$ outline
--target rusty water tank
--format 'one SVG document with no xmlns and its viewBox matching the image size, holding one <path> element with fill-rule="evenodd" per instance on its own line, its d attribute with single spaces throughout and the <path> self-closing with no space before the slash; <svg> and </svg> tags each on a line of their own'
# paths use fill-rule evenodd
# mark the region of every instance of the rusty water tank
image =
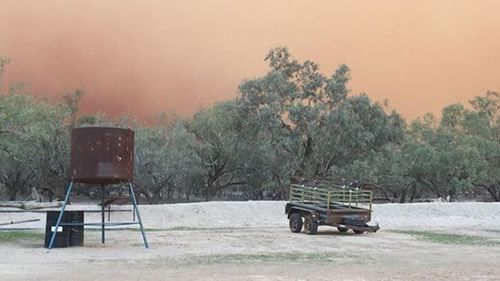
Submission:
<svg viewBox="0 0 500 281">
<path fill-rule="evenodd" d="M 83 127 L 73 129 L 71 135 L 71 163 L 70 176 L 71 180 L 75 182 L 99 184 L 110 184 L 122 182 L 130 182 L 133 180 L 134 164 L 134 132 L 128 129 L 109 127 Z"/>
</svg>

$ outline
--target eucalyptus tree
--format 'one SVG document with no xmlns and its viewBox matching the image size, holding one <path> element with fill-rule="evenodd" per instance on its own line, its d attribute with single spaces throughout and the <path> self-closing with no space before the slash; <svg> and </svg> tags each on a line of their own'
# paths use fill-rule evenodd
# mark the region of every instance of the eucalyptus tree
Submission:
<svg viewBox="0 0 500 281">
<path fill-rule="evenodd" d="M 443 110 L 443 116 L 440 125 L 435 134 L 442 134 L 442 130 L 454 136 L 453 143 L 456 143 L 456 151 L 474 151 L 474 157 L 468 156 L 464 156 L 456 160 L 462 163 L 470 163 L 470 170 L 475 169 L 475 177 L 468 187 L 475 186 L 484 188 L 492 197 L 496 201 L 500 201 L 500 153 L 500 95 L 492 91 L 488 91 L 484 95 L 475 97 L 469 101 L 471 109 L 467 109 L 461 104 L 455 104 L 447 106 Z M 454 163 L 448 166 L 454 166 Z"/>
<path fill-rule="evenodd" d="M 243 124 L 240 119 L 238 113 L 238 104 L 233 101 L 225 101 L 227 102 L 217 103 L 212 107 L 201 111 L 195 114 L 191 121 L 186 123 L 187 129 L 194 137 L 197 144 L 194 148 L 198 157 L 202 162 L 204 169 L 203 175 L 205 188 L 204 194 L 206 200 L 210 200 L 219 193 L 225 189 L 246 184 L 246 180 L 242 172 L 245 167 L 252 159 L 253 155 L 245 144 L 245 138 L 240 134 Z"/>
<path fill-rule="evenodd" d="M 252 135 L 260 147 L 268 147 L 266 154 L 269 161 L 263 165 L 271 172 L 271 179 L 284 191 L 290 182 L 300 181 L 306 178 L 328 176 L 332 173 L 331 168 L 337 165 L 346 165 L 357 159 L 365 157 L 372 151 L 380 150 L 385 144 L 398 140 L 403 134 L 404 122 L 398 114 L 394 112 L 388 115 L 381 106 L 372 102 L 366 95 L 350 96 L 347 84 L 350 79 L 349 67 L 342 65 L 329 77 L 324 76 L 316 63 L 309 61 L 301 63 L 293 59 L 286 48 L 280 47 L 271 50 L 265 60 L 269 62 L 270 71 L 262 77 L 244 81 L 239 88 L 240 96 L 238 101 L 245 109 L 245 121 L 249 127 L 256 128 L 256 133 Z"/>
<path fill-rule="evenodd" d="M 331 169 L 334 165 L 338 167 L 351 164 L 354 160 L 365 159 L 376 156 L 375 154 L 384 152 L 384 150 L 399 149 L 399 145 L 403 142 L 405 125 L 404 121 L 399 114 L 393 111 L 388 115 L 380 104 L 371 102 L 367 95 L 359 95 L 348 97 L 335 109 L 328 112 L 322 126 L 317 127 L 316 139 L 319 144 L 315 154 L 315 175 L 327 175 L 332 172 Z"/>
<path fill-rule="evenodd" d="M 457 195 L 468 191 L 474 186 L 484 187 L 490 193 L 494 199 L 498 200 L 500 188 L 497 174 L 500 169 L 499 165 L 498 148 L 500 144 L 495 133 L 498 115 L 498 94 L 488 91 L 485 96 L 476 97 L 470 102 L 473 109 L 468 109 L 461 104 L 453 104 L 443 108 L 440 122 L 427 114 L 423 121 L 417 120 L 411 124 L 408 135 L 413 141 L 414 150 L 413 154 L 416 160 L 411 172 L 418 185 L 439 197 L 449 196 L 453 199 Z"/>
<path fill-rule="evenodd" d="M 197 142 L 195 135 L 188 131 L 186 123 L 188 121 L 175 117 L 170 120 L 161 118 L 157 125 L 136 127 L 135 169 L 136 177 L 135 183 L 138 187 L 138 191 L 146 198 L 149 203 L 158 203 L 164 200 L 170 200 L 174 199 L 174 194 L 177 194 L 177 199 L 183 199 L 190 200 L 192 195 L 199 195 L 200 184 L 203 184 L 203 177 L 206 169 L 197 151 L 203 144 Z"/>
<path fill-rule="evenodd" d="M 67 175 L 67 164 L 69 157 L 69 140 L 65 125 L 65 119 L 69 113 L 68 109 L 62 104 L 54 104 L 48 101 L 38 100 L 27 94 L 16 93 L 5 95 L 0 95 L 0 150 L 1 180 L 7 189 L 9 199 L 13 200 L 20 196 L 26 196 L 32 194 L 38 197 L 37 193 L 46 190 L 57 195 L 63 191 Z"/>
<path fill-rule="evenodd" d="M 175 172 L 171 158 L 171 153 L 172 148 L 168 138 L 168 127 L 162 125 L 153 127 L 135 126 L 135 152 L 134 163 L 135 167 L 134 171 L 135 175 L 135 179 L 134 183 L 138 192 L 143 195 L 150 204 L 159 203 L 162 199 L 171 198 L 173 177 Z"/>
<path fill-rule="evenodd" d="M 500 202 L 500 142 L 490 140 L 476 136 L 468 136 L 464 138 L 464 144 L 474 148 L 478 151 L 480 158 L 477 162 L 477 176 L 472 186 L 483 188 L 491 197 L 495 201 Z"/>
<path fill-rule="evenodd" d="M 40 99 L 32 96 L 24 83 L 10 84 L 9 93 L 0 93 L 0 181 L 7 190 L 8 198 L 13 200 L 19 197 L 24 198 L 29 195 L 35 200 L 43 200 L 39 193 L 46 192 L 51 201 L 54 195 L 62 196 L 67 182 L 69 154 L 69 140 L 68 119 L 75 115 L 78 109 L 78 103 L 83 92 L 81 91 L 65 94 L 65 102 L 59 103 L 46 99 Z M 9 60 L 1 59 L 0 58 L 0 79 Z"/>
<path fill-rule="evenodd" d="M 367 157 L 359 158 L 344 166 L 333 167 L 337 180 L 343 181 L 346 185 L 355 180 L 359 182 L 361 188 L 373 190 L 377 196 L 381 196 L 384 200 L 392 202 L 397 201 L 404 204 L 407 200 L 412 201 L 417 196 L 417 192 L 414 178 L 410 174 L 411 169 L 415 162 L 410 153 L 411 149 L 411 145 L 407 144 L 398 144 L 392 143 L 385 146 L 378 151 L 370 153 Z"/>
<path fill-rule="evenodd" d="M 176 190 L 180 199 L 182 195 L 188 201 L 193 197 L 200 198 L 203 190 L 203 187 L 206 182 L 204 177 L 206 174 L 206 167 L 203 162 L 198 153 L 200 148 L 203 144 L 198 141 L 193 133 L 189 132 L 186 125 L 188 121 L 184 119 L 176 119 L 173 123 L 168 133 L 170 160 L 174 174 L 172 183 Z"/>
<path fill-rule="evenodd" d="M 473 111 L 466 113 L 464 120 L 464 132 L 470 136 L 469 144 L 477 148 L 483 159 L 481 169 L 480 175 L 474 184 L 477 186 L 485 188 L 495 201 L 500 201 L 500 96 L 497 92 L 489 91 L 484 95 L 476 97 L 470 101 Z"/>
<path fill-rule="evenodd" d="M 412 170 L 412 174 L 421 185 L 436 196 L 444 198 L 450 196 L 452 200 L 459 194 L 471 188 L 473 183 L 477 178 L 479 170 L 478 168 L 482 160 L 477 148 L 468 145 L 446 132 L 437 131 L 435 137 L 430 142 L 417 145 L 414 153 L 416 161 Z"/>
<path fill-rule="evenodd" d="M 257 128 L 259 142 L 265 144 L 269 149 L 267 153 L 271 161 L 266 165 L 272 176 L 272 180 L 284 190 L 291 181 L 299 181 L 303 178 L 311 176 L 310 167 L 315 143 L 314 136 L 316 129 L 322 122 L 326 113 L 335 107 L 346 98 L 348 91 L 346 85 L 349 79 L 349 68 L 344 65 L 340 66 L 332 77 L 328 78 L 321 74 L 318 65 L 311 61 L 299 62 L 291 57 L 287 49 L 282 46 L 271 50 L 266 58 L 271 70 L 263 77 L 244 81 L 239 88 L 240 95 L 239 102 L 247 109 L 246 120 L 253 127 Z"/>
</svg>

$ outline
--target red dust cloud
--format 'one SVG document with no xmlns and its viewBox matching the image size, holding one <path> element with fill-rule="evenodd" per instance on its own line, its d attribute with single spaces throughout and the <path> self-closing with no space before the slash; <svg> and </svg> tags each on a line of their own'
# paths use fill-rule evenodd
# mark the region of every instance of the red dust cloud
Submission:
<svg viewBox="0 0 500 281">
<path fill-rule="evenodd" d="M 304 1 L 285 0 L 269 1 L 258 0 L 252 1 L 225 0 L 203 1 L 147 1 L 47 0 L 43 1 L 0 0 L 0 56 L 11 59 L 2 81 L 4 85 L 15 82 L 28 82 L 34 94 L 56 96 L 77 89 L 85 90 L 82 108 L 83 113 L 105 112 L 110 115 L 132 113 L 145 120 L 150 120 L 157 113 L 165 111 L 187 116 L 218 101 L 235 97 L 238 84 L 244 79 L 264 74 L 267 66 L 263 59 L 271 47 L 286 45 L 298 60 L 309 59 L 319 63 L 323 72 L 330 75 L 340 63 L 347 63 L 352 69 L 351 87 L 354 93 L 365 92 L 376 100 L 388 99 L 393 107 L 410 120 L 427 112 L 438 113 L 443 106 L 455 102 L 463 102 L 488 90 L 500 90 L 500 19 L 497 15 L 500 5 L 499 1 L 334 1 L 330 0 Z"/>
</svg>

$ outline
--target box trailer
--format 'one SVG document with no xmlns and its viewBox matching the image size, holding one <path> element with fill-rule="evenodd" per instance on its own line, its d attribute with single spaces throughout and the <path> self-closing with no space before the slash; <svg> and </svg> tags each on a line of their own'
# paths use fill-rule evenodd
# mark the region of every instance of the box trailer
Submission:
<svg viewBox="0 0 500 281">
<path fill-rule="evenodd" d="M 362 189 L 345 187 L 331 184 L 311 185 L 292 184 L 290 188 L 290 199 L 286 206 L 285 211 L 288 217 L 289 221 L 290 230 L 295 233 L 302 232 L 302 227 L 307 234 L 316 234 L 319 225 L 326 225 L 336 227 L 341 232 L 346 232 L 350 230 L 357 234 L 361 234 L 365 232 L 375 232 L 380 229 L 378 225 L 372 226 L 368 225 L 371 219 L 373 194 L 371 191 Z"/>
</svg>

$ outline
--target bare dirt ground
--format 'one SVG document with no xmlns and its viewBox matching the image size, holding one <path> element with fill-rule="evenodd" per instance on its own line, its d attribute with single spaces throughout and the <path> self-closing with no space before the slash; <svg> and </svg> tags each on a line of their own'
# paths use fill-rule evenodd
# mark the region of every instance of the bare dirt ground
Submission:
<svg viewBox="0 0 500 281">
<path fill-rule="evenodd" d="M 122 230 L 108 231 L 105 245 L 100 244 L 100 231 L 86 230 L 84 247 L 48 250 L 43 248 L 43 241 L 31 241 L 1 242 L 0 247 L 0 280 L 200 280 L 500 280 L 500 205 L 466 205 L 475 208 L 463 214 L 470 214 L 467 218 L 458 213 L 450 225 L 432 223 L 440 218 L 439 213 L 446 215 L 449 208 L 463 209 L 464 206 L 454 204 L 428 205 L 435 209 L 435 217 L 427 217 L 429 228 L 423 219 L 410 225 L 411 220 L 417 220 L 418 209 L 426 205 L 406 205 L 397 212 L 408 221 L 408 225 L 394 224 L 384 228 L 384 217 L 379 216 L 382 230 L 374 234 L 355 235 L 351 232 L 342 234 L 327 226 L 320 227 L 318 235 L 294 234 L 288 231 L 286 217 L 283 213 L 284 203 L 263 203 L 249 202 L 252 212 L 269 212 L 275 208 L 280 210 L 279 214 L 243 222 L 235 222 L 251 215 L 244 212 L 231 218 L 215 214 L 205 214 L 206 220 L 220 221 L 211 227 L 175 222 L 173 228 L 153 228 L 161 223 L 152 223 L 154 207 L 144 206 L 144 220 L 151 229 L 147 232 L 151 247 L 147 250 L 143 248 L 140 232 L 136 230 Z M 399 220 L 394 213 L 396 207 L 388 205 L 393 222 Z M 460 233 L 456 237 L 440 236 L 436 233 Z M 168 217 L 173 214 L 164 214 L 157 209 L 157 216 Z M 164 207 L 180 210 L 190 206 Z M 421 233 L 413 232 L 420 223 L 420 231 L 428 231 Z M 231 203 L 227 203 L 226 210 L 231 208 Z M 384 210 L 379 208 L 380 214 L 385 214 Z M 254 203 L 264 205 L 255 207 Z M 281 222 L 275 223 L 279 216 Z M 194 213 L 197 206 L 192 206 Z"/>
</svg>

